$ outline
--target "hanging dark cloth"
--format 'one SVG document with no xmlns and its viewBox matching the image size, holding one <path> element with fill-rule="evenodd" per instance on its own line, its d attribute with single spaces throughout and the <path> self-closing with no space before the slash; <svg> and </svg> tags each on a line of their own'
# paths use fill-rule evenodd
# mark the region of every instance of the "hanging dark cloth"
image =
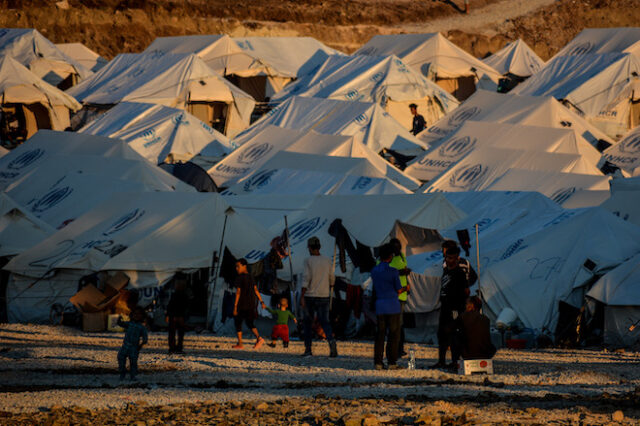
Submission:
<svg viewBox="0 0 640 426">
<path fill-rule="evenodd" d="M 356 240 L 356 250 L 358 262 L 356 266 L 360 268 L 360 272 L 365 273 L 371 271 L 376 264 L 376 261 L 372 254 L 370 247 L 363 244 Z"/>
<path fill-rule="evenodd" d="M 341 219 L 335 219 L 329 227 L 328 232 L 330 235 L 336 239 L 336 243 L 339 250 L 339 260 L 341 271 L 346 273 L 346 254 L 348 254 L 355 267 L 359 266 L 359 262 L 356 249 L 346 229 L 342 224 Z"/>
<path fill-rule="evenodd" d="M 225 247 L 220 267 L 220 271 L 219 276 L 223 278 L 226 283 L 233 283 L 235 280 L 237 274 L 235 269 L 235 265 L 237 260 L 227 248 Z"/>
</svg>

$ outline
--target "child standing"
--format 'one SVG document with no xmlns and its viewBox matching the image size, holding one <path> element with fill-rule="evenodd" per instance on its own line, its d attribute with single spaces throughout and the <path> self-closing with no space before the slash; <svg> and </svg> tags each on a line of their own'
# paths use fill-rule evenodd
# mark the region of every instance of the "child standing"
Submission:
<svg viewBox="0 0 640 426">
<path fill-rule="evenodd" d="M 235 263 L 237 275 L 235 282 L 236 290 L 236 294 L 234 306 L 234 319 L 238 342 L 233 348 L 236 349 L 243 349 L 242 334 L 242 323 L 244 322 L 252 332 L 257 339 L 253 349 L 258 349 L 264 343 L 264 339 L 260 336 L 254 322 L 257 317 L 257 304 L 258 299 L 262 305 L 263 309 L 266 307 L 262 299 L 252 276 L 248 274 L 248 264 L 245 258 L 241 258 Z"/>
<path fill-rule="evenodd" d="M 118 319 L 118 325 L 125 329 L 125 334 L 123 343 L 118 353 L 117 357 L 119 366 L 120 380 L 124 379 L 126 375 L 126 359 L 129 358 L 130 366 L 130 374 L 131 380 L 135 380 L 137 373 L 137 364 L 139 352 L 143 346 L 148 340 L 148 332 L 143 324 L 145 312 L 139 307 L 135 307 L 130 316 L 131 321 L 127 322 L 122 321 L 122 317 Z"/>
<path fill-rule="evenodd" d="M 288 310 L 288 300 L 283 297 L 280 301 L 278 311 L 269 307 L 266 308 L 271 314 L 276 316 L 276 323 L 273 328 L 271 337 L 273 341 L 268 345 L 275 348 L 277 339 L 281 338 L 283 342 L 283 347 L 287 349 L 289 342 L 289 333 L 288 322 L 291 318 L 297 325 L 297 320 L 291 311 Z"/>
</svg>

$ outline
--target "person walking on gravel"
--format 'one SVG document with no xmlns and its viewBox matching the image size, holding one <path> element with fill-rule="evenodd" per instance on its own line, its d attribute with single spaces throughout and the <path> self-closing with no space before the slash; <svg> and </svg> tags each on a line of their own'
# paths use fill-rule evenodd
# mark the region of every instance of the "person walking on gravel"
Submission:
<svg viewBox="0 0 640 426">
<path fill-rule="evenodd" d="M 303 356 L 312 356 L 313 320 L 316 315 L 326 335 L 330 349 L 330 357 L 337 357 L 337 346 L 332 331 L 329 319 L 330 294 L 333 288 L 335 278 L 332 263 L 330 259 L 320 254 L 321 245 L 319 239 L 314 236 L 308 240 L 309 257 L 305 259 L 300 304 L 304 317 L 304 333 L 305 351 Z"/>
<path fill-rule="evenodd" d="M 130 374 L 131 380 L 135 380 L 137 375 L 137 363 L 140 351 L 144 344 L 148 343 L 148 333 L 143 323 L 144 319 L 144 311 L 139 307 L 135 307 L 131 313 L 129 322 L 122 321 L 122 317 L 118 318 L 118 325 L 125 329 L 125 333 L 123 343 L 117 355 L 120 376 L 120 380 L 124 380 L 127 372 L 126 367 L 126 360 L 129 359 L 130 367 Z"/>
<path fill-rule="evenodd" d="M 233 313 L 238 342 L 232 347 L 235 349 L 243 349 L 242 334 L 242 327 L 243 321 L 247 326 L 257 339 L 253 349 L 259 349 L 264 343 L 264 339 L 260 336 L 258 331 L 254 324 L 254 322 L 257 317 L 257 305 L 258 301 L 261 303 L 263 310 L 266 306 L 261 297 L 253 278 L 248 272 L 248 264 L 245 258 L 241 258 L 235 264 L 237 275 L 235 280 L 236 294 Z"/>
</svg>

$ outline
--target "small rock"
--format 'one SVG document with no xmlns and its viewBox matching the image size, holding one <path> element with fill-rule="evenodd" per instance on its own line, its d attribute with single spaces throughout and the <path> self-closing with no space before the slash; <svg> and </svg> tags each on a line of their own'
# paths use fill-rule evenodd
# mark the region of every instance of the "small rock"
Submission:
<svg viewBox="0 0 640 426">
<path fill-rule="evenodd" d="M 268 409 L 269 407 L 269 405 L 265 402 L 263 402 L 256 406 L 256 409 L 260 411 L 263 411 Z"/>
<path fill-rule="evenodd" d="M 68 0 L 64 0 L 55 3 L 56 7 L 62 10 L 66 10 L 70 9 L 70 4 L 69 6 Z"/>
<path fill-rule="evenodd" d="M 622 422 L 624 419 L 624 415 L 622 411 L 620 410 L 616 410 L 612 415 L 612 420 L 616 422 Z"/>
<path fill-rule="evenodd" d="M 234 407 L 239 408 L 243 405 L 241 401 L 234 400 L 234 401 L 231 402 L 231 403 Z"/>
<path fill-rule="evenodd" d="M 354 415 L 350 415 L 350 416 L 344 419 L 343 418 L 344 426 L 361 426 L 362 424 L 363 418 L 362 416 Z"/>
<path fill-rule="evenodd" d="M 362 424 L 364 426 L 376 426 L 380 424 L 379 420 L 378 420 L 377 416 L 376 416 L 372 414 L 366 414 L 363 419 Z"/>
</svg>

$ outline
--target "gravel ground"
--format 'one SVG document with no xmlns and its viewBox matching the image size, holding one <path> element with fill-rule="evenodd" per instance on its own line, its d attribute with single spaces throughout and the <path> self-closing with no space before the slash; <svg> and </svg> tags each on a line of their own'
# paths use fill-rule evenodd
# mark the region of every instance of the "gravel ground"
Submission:
<svg viewBox="0 0 640 426">
<path fill-rule="evenodd" d="M 205 334 L 186 334 L 185 355 L 166 355 L 165 333 L 151 333 L 149 345 L 143 349 L 139 360 L 140 376 L 138 382 L 118 381 L 116 353 L 123 336 L 117 333 L 88 333 L 61 327 L 10 324 L 0 326 L 0 411 L 7 420 L 26 419 L 38 423 L 39 416 L 64 416 L 74 412 L 81 423 L 83 410 L 99 410 L 105 416 L 136 406 L 162 413 L 162 407 L 173 406 L 175 410 L 198 409 L 214 417 L 230 408 L 237 409 L 236 417 L 228 414 L 240 424 L 248 414 L 241 404 L 269 402 L 263 414 L 277 408 L 268 418 L 276 418 L 293 399 L 320 409 L 328 405 L 335 406 L 335 413 L 328 413 L 324 421 L 344 423 L 344 414 L 375 411 L 378 421 L 400 421 L 404 407 L 412 404 L 415 420 L 425 409 L 446 423 L 445 415 L 473 413 L 474 422 L 515 419 L 519 422 L 562 420 L 571 423 L 608 423 L 615 411 L 622 410 L 624 422 L 637 422 L 640 418 L 640 354 L 635 352 L 609 352 L 602 350 L 500 350 L 494 361 L 495 375 L 464 376 L 425 368 L 435 362 L 436 348 L 416 345 L 418 370 L 376 371 L 372 369 L 372 342 L 338 342 L 339 358 L 329 358 L 326 342 L 315 342 L 313 358 L 301 358 L 302 343 L 293 341 L 288 349 L 266 346 L 254 352 L 248 344 L 240 351 L 232 349 L 233 339 Z M 391 415 L 390 420 L 376 412 L 383 404 Z M 450 404 L 453 408 L 444 414 L 438 414 L 440 404 Z M 357 401 L 359 409 L 353 410 L 343 399 Z M 301 413 L 296 421 L 309 423 Z M 539 414 L 530 417 L 532 408 Z"/>
</svg>

